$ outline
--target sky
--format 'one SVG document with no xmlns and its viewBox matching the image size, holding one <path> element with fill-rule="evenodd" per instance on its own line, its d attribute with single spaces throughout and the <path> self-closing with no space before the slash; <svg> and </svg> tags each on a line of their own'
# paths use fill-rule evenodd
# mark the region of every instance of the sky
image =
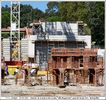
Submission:
<svg viewBox="0 0 106 100">
<path fill-rule="evenodd" d="M 48 1 L 29 1 L 31 2 L 27 1 L 23 1 L 25 2 L 21 2 L 21 4 L 25 4 L 30 5 L 34 8 L 37 8 L 43 11 L 44 13 L 47 8 L 47 5 Z M 3 1 L 1 4 L 3 5 L 1 6 L 9 5 L 7 6 L 11 6 L 11 2 L 7 1 Z"/>
</svg>

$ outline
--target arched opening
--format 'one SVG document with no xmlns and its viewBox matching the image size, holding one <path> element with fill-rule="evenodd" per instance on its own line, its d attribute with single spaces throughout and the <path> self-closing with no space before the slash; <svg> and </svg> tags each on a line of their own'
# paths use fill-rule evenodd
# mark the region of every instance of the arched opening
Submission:
<svg viewBox="0 0 106 100">
<path fill-rule="evenodd" d="M 89 69 L 89 82 L 90 84 L 94 84 L 95 80 L 95 70 L 93 69 Z"/>
<path fill-rule="evenodd" d="M 58 69 L 54 69 L 53 72 L 54 76 L 55 74 L 55 78 L 54 81 L 55 79 L 55 84 L 58 85 L 59 85 L 59 79 L 60 71 Z"/>
</svg>

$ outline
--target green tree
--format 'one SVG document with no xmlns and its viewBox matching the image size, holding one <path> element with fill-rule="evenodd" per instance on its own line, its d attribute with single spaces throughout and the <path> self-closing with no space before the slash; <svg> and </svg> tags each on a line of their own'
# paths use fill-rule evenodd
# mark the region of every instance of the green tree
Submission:
<svg viewBox="0 0 106 100">
<path fill-rule="evenodd" d="M 59 6 L 58 2 L 48 2 L 47 6 L 48 8 L 47 10 L 46 8 L 45 15 L 46 17 L 44 18 L 48 21 L 61 21 L 61 16 L 60 18 L 58 11 L 59 10 L 58 6 L 59 8 L 58 4 Z"/>
<path fill-rule="evenodd" d="M 20 13 L 20 18 L 21 22 L 20 20 L 21 24 L 21 27 L 29 26 L 30 23 L 35 19 L 43 18 L 44 16 L 44 12 L 36 8 L 37 9 L 32 8 L 32 6 L 30 5 L 22 5 L 21 3 L 20 7 L 21 15 Z"/>
<path fill-rule="evenodd" d="M 31 13 L 33 9 L 32 10 L 32 6 L 28 5 L 22 5 L 21 3 L 20 8 L 20 27 L 25 27 L 31 22 L 32 18 L 32 13 Z"/>
<path fill-rule="evenodd" d="M 33 9 L 32 13 L 32 17 L 33 21 L 35 19 L 40 19 L 45 18 L 44 14 L 45 13 L 40 10 L 36 8 L 34 9 Z"/>
<path fill-rule="evenodd" d="M 104 2 L 93 2 L 91 3 L 87 3 L 88 11 L 89 15 L 88 13 L 88 21 L 87 22 L 91 29 L 92 35 L 92 41 L 95 41 L 97 46 L 104 48 L 104 36 L 105 38 L 104 34 L 105 36 L 104 29 L 104 21 L 105 23 L 104 18 L 105 9 Z"/>
<path fill-rule="evenodd" d="M 99 47 L 104 47 L 104 7 L 105 9 L 104 4 L 104 2 L 51 2 L 47 4 L 48 8 L 46 12 L 48 17 L 47 18 L 48 21 L 57 21 L 59 18 L 59 21 L 84 21 L 84 23 L 87 23 L 89 32 L 91 31 L 92 35 L 91 33 L 92 41 L 96 41 L 96 45 L 101 46 Z M 56 11 L 53 10 L 56 8 Z"/>
<path fill-rule="evenodd" d="M 47 11 L 46 12 L 48 15 L 49 16 L 57 15 L 58 13 L 57 14 L 58 10 L 58 2 L 48 2 L 47 7 L 49 8 L 45 10 Z"/>
<path fill-rule="evenodd" d="M 6 5 L 4 8 L 3 6 L 1 10 L 2 10 L 1 16 L 2 14 L 1 21 L 1 27 L 4 28 L 5 27 L 6 28 L 10 26 L 10 8 Z"/>
</svg>

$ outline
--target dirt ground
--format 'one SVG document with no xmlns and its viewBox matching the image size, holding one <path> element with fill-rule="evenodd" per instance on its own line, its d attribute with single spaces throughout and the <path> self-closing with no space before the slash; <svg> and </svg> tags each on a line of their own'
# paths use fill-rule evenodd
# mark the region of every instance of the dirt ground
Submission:
<svg viewBox="0 0 106 100">
<path fill-rule="evenodd" d="M 31 86 L 21 85 L 19 84 L 15 85 L 15 83 L 14 78 L 11 77 L 7 79 L 6 84 L 1 86 L 1 96 L 104 96 L 104 86 L 96 86 L 80 85 L 82 84 L 75 86 L 68 86 L 65 88 L 60 88 L 57 86 L 52 86 L 45 84 L 46 85 L 41 85 Z"/>
</svg>

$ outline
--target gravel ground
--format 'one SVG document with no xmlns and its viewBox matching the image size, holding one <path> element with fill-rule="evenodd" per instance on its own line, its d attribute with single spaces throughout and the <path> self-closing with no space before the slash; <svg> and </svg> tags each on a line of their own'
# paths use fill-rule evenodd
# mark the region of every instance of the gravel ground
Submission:
<svg viewBox="0 0 106 100">
<path fill-rule="evenodd" d="M 15 82 L 13 78 L 14 77 L 10 78 L 10 76 L 6 83 L 7 83 L 9 84 L 2 85 L 1 88 L 1 96 L 104 96 L 104 86 L 97 86 L 99 87 L 93 86 L 82 85 L 74 86 L 68 86 L 65 88 L 61 88 L 54 86 L 47 85 L 39 86 L 41 85 L 37 86 L 39 85 L 35 86 L 28 86 L 24 85 L 24 86 L 18 84 L 16 85 L 15 86 Z"/>
</svg>

